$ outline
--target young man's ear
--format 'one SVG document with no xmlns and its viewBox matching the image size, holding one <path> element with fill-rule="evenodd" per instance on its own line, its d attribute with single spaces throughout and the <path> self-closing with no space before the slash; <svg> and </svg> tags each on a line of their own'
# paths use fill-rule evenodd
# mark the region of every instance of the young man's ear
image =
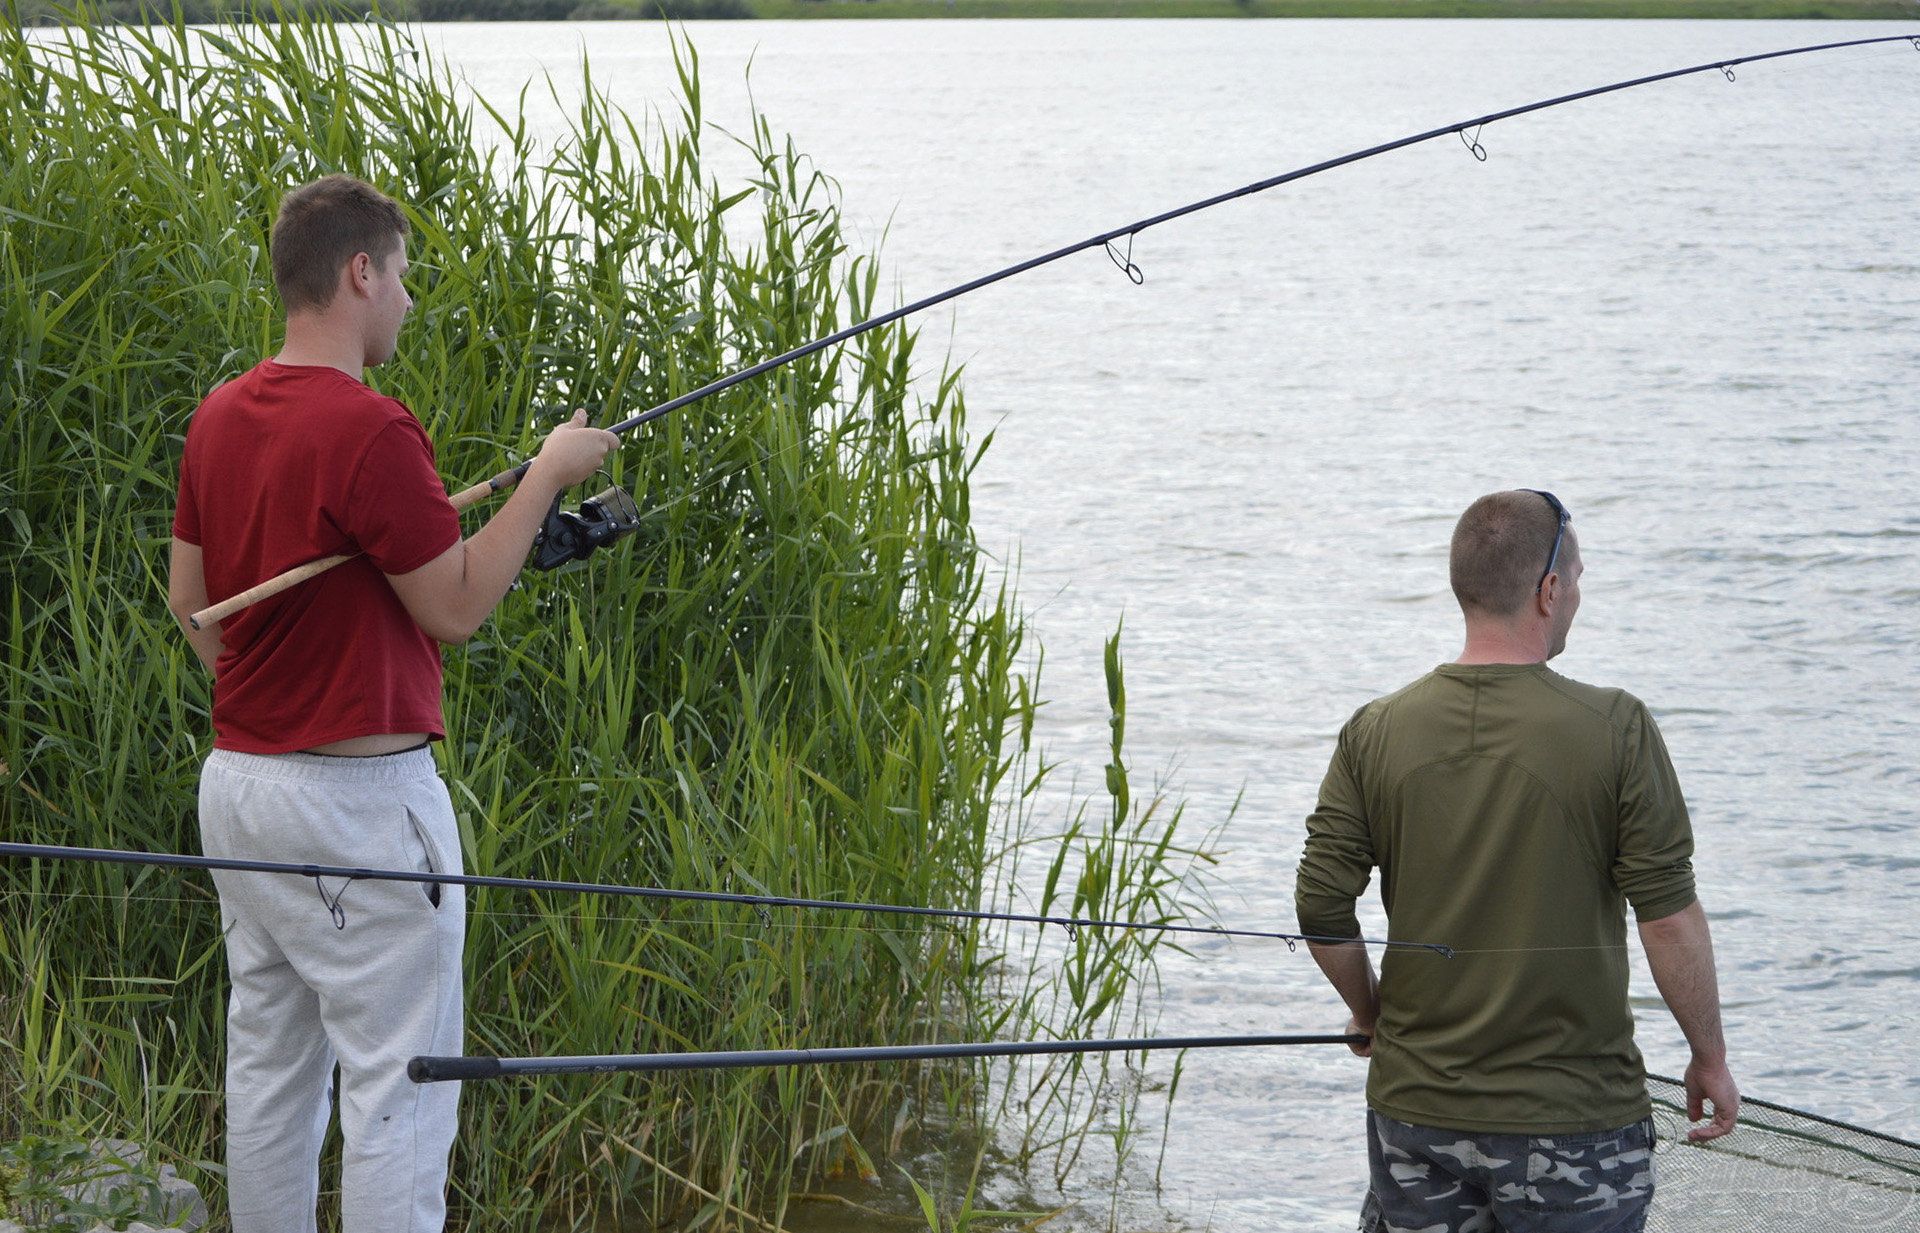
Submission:
<svg viewBox="0 0 1920 1233">
<path fill-rule="evenodd" d="M 358 293 L 364 293 L 370 289 L 372 281 L 372 260 L 369 254 L 361 252 L 353 255 L 344 266 L 343 275 L 348 284 L 348 289 Z"/>
</svg>

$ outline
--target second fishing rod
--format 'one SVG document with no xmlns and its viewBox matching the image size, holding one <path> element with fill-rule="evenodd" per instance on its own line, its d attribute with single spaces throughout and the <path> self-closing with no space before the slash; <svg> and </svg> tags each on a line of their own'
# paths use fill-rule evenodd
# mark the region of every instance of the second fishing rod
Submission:
<svg viewBox="0 0 1920 1233">
<path fill-rule="evenodd" d="M 1251 195 L 1418 144 L 1446 137 L 1458 138 L 1478 161 L 1488 157 L 1479 137 L 1488 124 L 1587 99 L 1693 75 L 1717 73 L 1732 83 L 1738 66 L 1827 51 L 1906 42 L 1920 53 L 1920 32 L 1822 43 L 1712 61 L 1596 86 L 1452 122 L 1271 176 L 1099 233 L 864 320 L 714 380 L 610 426 L 610 431 L 621 434 L 794 362 L 969 293 L 1088 250 L 1099 247 L 1136 284 L 1145 280 L 1132 255 L 1133 239 L 1153 227 Z M 190 615 L 190 624 L 198 630 L 351 559 L 346 555 L 320 559 L 297 567 Z M 565 526 L 591 552 L 593 537 L 611 538 L 637 523 L 639 513 L 610 490 L 589 501 L 576 522 Z M 450 496 L 455 510 L 464 510 L 517 484 L 531 464 L 523 463 Z M 550 529 L 562 526 L 557 517 L 549 517 Z"/>
<path fill-rule="evenodd" d="M 775 908 L 990 922 L 1062 926 L 1071 936 L 1082 929 L 1155 932 L 1280 941 L 1292 948 L 1303 941 L 1339 945 L 1357 941 L 1369 946 L 1427 952 L 1451 959 L 1453 948 L 1442 944 L 1397 939 L 1337 938 L 1269 930 L 1150 921 L 1126 921 L 1052 914 L 847 901 L 791 896 L 349 866 L 340 866 L 0 841 L 0 858 L 278 874 L 313 880 L 338 929 L 345 927 L 346 889 L 355 881 L 391 881 L 454 886 L 748 906 L 765 911 Z M 324 884 L 329 879 L 343 884 L 331 893 Z"/>
</svg>

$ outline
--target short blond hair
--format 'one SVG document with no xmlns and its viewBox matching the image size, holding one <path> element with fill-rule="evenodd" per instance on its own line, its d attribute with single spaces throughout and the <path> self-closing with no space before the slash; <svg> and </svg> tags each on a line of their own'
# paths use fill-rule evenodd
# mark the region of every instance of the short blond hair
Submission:
<svg viewBox="0 0 1920 1233">
<path fill-rule="evenodd" d="M 382 271 L 410 233 L 410 226 L 398 204 L 367 183 L 346 175 L 334 174 L 295 188 L 282 201 L 269 240 L 274 281 L 286 313 L 325 308 L 334 296 L 342 266 L 364 251 Z"/>
<path fill-rule="evenodd" d="M 1504 617 L 1519 611 L 1536 588 L 1541 571 L 1545 569 L 1559 528 L 1559 515 L 1540 493 L 1527 490 L 1512 490 L 1488 494 L 1473 502 L 1460 518 L 1453 533 L 1450 556 L 1450 582 L 1463 612 Z"/>
</svg>

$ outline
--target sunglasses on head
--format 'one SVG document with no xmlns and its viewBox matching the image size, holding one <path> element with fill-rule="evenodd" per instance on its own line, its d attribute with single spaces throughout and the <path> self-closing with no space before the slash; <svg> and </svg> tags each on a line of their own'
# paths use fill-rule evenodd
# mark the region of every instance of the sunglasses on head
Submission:
<svg viewBox="0 0 1920 1233">
<path fill-rule="evenodd" d="M 1542 497 L 1557 516 L 1558 524 L 1547 563 L 1536 585 L 1535 593 L 1540 595 L 1546 579 L 1554 570 L 1566 527 L 1570 521 L 1570 513 L 1559 499 L 1553 493 L 1542 490 L 1525 489 Z"/>
</svg>

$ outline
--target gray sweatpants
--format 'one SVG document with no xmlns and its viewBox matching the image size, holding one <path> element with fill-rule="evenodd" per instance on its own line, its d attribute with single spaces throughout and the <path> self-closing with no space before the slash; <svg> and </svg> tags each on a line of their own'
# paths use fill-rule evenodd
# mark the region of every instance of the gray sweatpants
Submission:
<svg viewBox="0 0 1920 1233">
<path fill-rule="evenodd" d="M 320 1153 L 336 1064 L 344 1154 L 342 1196 L 344 1233 L 438 1233 L 444 1225 L 448 1160 L 456 1123 L 458 1084 L 416 1085 L 404 1073 L 410 1056 L 462 1052 L 463 888 L 400 882 L 317 880 L 276 873 L 216 872 L 231 983 L 227 1023 L 227 1158 L 231 1219 L 235 1233 L 314 1233 Z M 205 763 L 200 788 L 201 843 L 207 856 L 460 873 L 459 839 L 449 796 L 428 750 L 371 758 L 241 754 L 216 750 Z"/>
</svg>

